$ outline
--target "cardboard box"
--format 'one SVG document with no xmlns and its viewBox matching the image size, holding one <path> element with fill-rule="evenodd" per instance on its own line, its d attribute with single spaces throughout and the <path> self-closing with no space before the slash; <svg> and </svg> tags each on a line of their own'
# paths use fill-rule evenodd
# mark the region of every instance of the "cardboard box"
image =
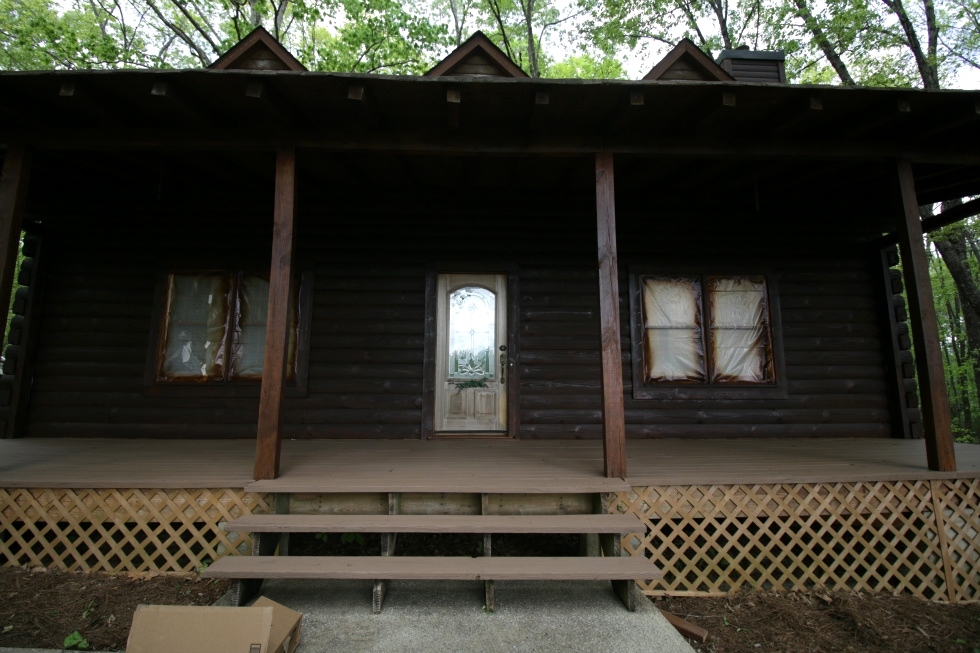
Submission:
<svg viewBox="0 0 980 653">
<path fill-rule="evenodd" d="M 251 607 L 181 606 L 154 606 L 140 605 L 135 613 L 126 648 L 127 653 L 293 653 L 300 642 L 301 614 L 261 596 Z"/>
</svg>

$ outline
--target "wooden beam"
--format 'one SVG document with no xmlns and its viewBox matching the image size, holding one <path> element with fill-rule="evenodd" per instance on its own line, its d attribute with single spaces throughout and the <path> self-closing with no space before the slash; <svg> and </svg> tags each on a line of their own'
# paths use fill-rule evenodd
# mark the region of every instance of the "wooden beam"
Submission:
<svg viewBox="0 0 980 653">
<path fill-rule="evenodd" d="M 451 88 L 447 90 L 446 100 L 447 98 L 447 110 L 448 124 L 450 129 L 455 130 L 459 128 L 460 120 L 461 90 L 457 88 Z"/>
<path fill-rule="evenodd" d="M 903 214 L 898 219 L 899 246 L 908 302 L 925 435 L 928 465 L 933 471 L 956 471 L 950 412 L 938 332 L 938 326 L 927 261 L 911 162 L 899 159 L 897 167 Z"/>
<path fill-rule="evenodd" d="M 169 110 L 198 125 L 207 125 L 211 124 L 208 111 L 201 107 L 199 103 L 191 98 L 186 92 L 173 82 L 161 81 L 153 84 L 150 94 L 155 98 L 159 98 L 159 103 L 166 104 Z"/>
<path fill-rule="evenodd" d="M 602 412 L 603 430 L 604 473 L 607 477 L 626 478 L 625 427 L 620 331 L 617 246 L 616 238 L 613 154 L 608 152 L 597 152 L 596 157 L 596 185 L 598 252 L 603 404 Z"/>
<path fill-rule="evenodd" d="M 664 617 L 681 635 L 698 641 L 703 643 L 707 640 L 709 633 L 705 629 L 661 608 L 659 610 Z"/>
<path fill-rule="evenodd" d="M 749 159 L 860 161 L 876 162 L 886 159 L 902 158 L 925 164 L 980 166 L 980 152 L 966 140 L 950 144 L 911 144 L 905 140 L 849 141 L 830 139 L 815 141 L 783 138 L 753 139 L 731 134 L 722 139 L 699 142 L 679 136 L 654 138 L 649 134 L 629 135 L 610 141 L 584 134 L 572 142 L 545 140 L 529 142 L 525 134 L 512 134 L 491 138 L 422 130 L 407 134 L 361 134 L 322 129 L 318 131 L 298 130 L 289 132 L 288 137 L 297 147 L 334 152 L 396 152 L 474 156 L 497 155 L 501 156 L 520 155 L 561 156 L 589 155 L 600 149 L 616 153 L 660 157 L 725 158 L 738 161 Z M 122 131 L 92 133 L 51 126 L 33 129 L 0 125 L 0 141 L 29 140 L 35 147 L 50 150 L 76 150 L 109 151 L 159 149 L 189 149 L 194 151 L 247 152 L 270 147 L 280 138 L 259 132 L 245 134 L 231 130 L 159 129 L 134 128 Z"/>
<path fill-rule="evenodd" d="M 937 215 L 922 219 L 922 230 L 927 233 L 944 227 L 967 218 L 980 214 L 980 197 L 943 211 Z"/>
<path fill-rule="evenodd" d="M 278 476 L 281 445 L 282 409 L 286 376 L 286 356 L 288 343 L 289 305 L 294 239 L 296 152 L 295 147 L 282 147 L 278 149 L 276 161 L 274 219 L 266 336 L 260 398 L 254 478 L 258 480 L 273 479 Z"/>
<path fill-rule="evenodd" d="M 251 82 L 246 85 L 245 96 L 256 101 L 270 120 L 282 127 L 299 127 L 308 125 L 310 121 L 302 114 L 268 82 Z"/>
<path fill-rule="evenodd" d="M 627 132 L 635 126 L 636 122 L 646 115 L 645 96 L 642 91 L 631 91 L 624 94 L 612 109 L 600 118 L 597 129 L 607 136 Z"/>
<path fill-rule="evenodd" d="M 24 209 L 29 181 L 31 164 L 31 151 L 23 145 L 8 145 L 4 158 L 3 168 L 0 174 L 0 244 L 0 305 L 5 323 L 15 271 Z"/>
<path fill-rule="evenodd" d="M 974 199 L 944 211 L 939 214 L 921 219 L 921 230 L 925 233 L 930 233 L 954 223 L 980 214 L 980 199 Z M 898 233 L 891 233 L 883 236 L 877 242 L 881 247 L 898 243 Z"/>
</svg>

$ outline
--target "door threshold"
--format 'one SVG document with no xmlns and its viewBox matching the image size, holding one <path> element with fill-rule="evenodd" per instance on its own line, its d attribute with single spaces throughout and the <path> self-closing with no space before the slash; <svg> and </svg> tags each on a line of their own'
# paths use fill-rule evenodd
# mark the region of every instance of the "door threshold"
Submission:
<svg viewBox="0 0 980 653">
<path fill-rule="evenodd" d="M 515 439 L 505 432 L 436 432 L 429 435 L 427 439 Z"/>
</svg>

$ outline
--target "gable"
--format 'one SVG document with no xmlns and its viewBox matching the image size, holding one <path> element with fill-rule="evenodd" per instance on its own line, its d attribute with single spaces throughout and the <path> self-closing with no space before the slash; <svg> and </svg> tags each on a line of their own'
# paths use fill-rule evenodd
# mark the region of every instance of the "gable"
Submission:
<svg viewBox="0 0 980 653">
<path fill-rule="evenodd" d="M 646 74 L 642 79 L 663 81 L 678 80 L 701 81 L 735 81 L 731 75 L 703 52 L 691 41 L 685 38 Z"/>
<path fill-rule="evenodd" d="M 259 26 L 226 52 L 208 67 L 213 69 L 244 70 L 283 70 L 304 71 L 308 70 L 267 31 L 263 27 Z"/>
<path fill-rule="evenodd" d="M 515 78 L 529 76 L 518 66 L 483 33 L 478 30 L 468 39 L 424 75 L 433 77 L 446 76 L 482 76 Z"/>
</svg>

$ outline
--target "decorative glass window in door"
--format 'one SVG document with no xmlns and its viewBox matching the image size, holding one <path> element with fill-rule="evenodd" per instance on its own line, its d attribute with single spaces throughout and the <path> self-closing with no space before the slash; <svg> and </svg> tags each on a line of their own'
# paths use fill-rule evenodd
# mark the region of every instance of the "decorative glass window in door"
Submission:
<svg viewBox="0 0 980 653">
<path fill-rule="evenodd" d="M 495 375 L 494 353 L 495 349 L 495 318 L 496 310 L 494 293 L 484 288 L 476 286 L 465 286 L 452 292 L 449 301 L 449 368 L 448 373 L 450 379 L 492 379 Z"/>
</svg>

